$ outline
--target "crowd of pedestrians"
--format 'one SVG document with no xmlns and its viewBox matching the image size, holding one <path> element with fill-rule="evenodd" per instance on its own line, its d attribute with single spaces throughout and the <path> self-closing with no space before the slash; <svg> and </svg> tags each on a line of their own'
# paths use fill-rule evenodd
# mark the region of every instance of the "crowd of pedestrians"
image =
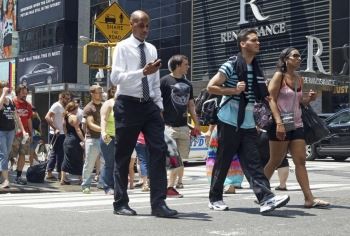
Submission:
<svg viewBox="0 0 350 236">
<path fill-rule="evenodd" d="M 139 10 L 131 14 L 130 22 L 132 31 L 130 37 L 118 43 L 114 51 L 111 80 L 114 85 L 107 92 L 107 100 L 103 102 L 103 88 L 98 85 L 91 85 L 90 90 L 91 101 L 81 110 L 79 98 L 72 101 L 71 94 L 65 91 L 60 93 L 58 100 L 50 108 L 44 118 L 50 127 L 50 142 L 53 146 L 48 159 L 46 180 L 59 180 L 61 185 L 71 185 L 68 174 L 79 176 L 79 183 L 82 193 L 87 194 L 91 192 L 94 167 L 97 175 L 101 169 L 101 175 L 96 180 L 107 195 L 114 195 L 113 209 L 115 214 L 132 216 L 138 214 L 129 205 L 128 187 L 142 186 L 142 192 L 150 191 L 151 214 L 158 217 L 172 217 L 178 214 L 177 210 L 170 209 L 165 202 L 166 197 L 184 197 L 178 190 L 184 188 L 183 178 L 184 170 L 182 159 L 189 156 L 190 136 L 200 135 L 200 126 L 195 109 L 194 97 L 192 84 L 185 78 L 190 64 L 185 55 L 173 55 L 168 62 L 169 74 L 161 78 L 158 73 L 162 62 L 158 59 L 156 47 L 146 41 L 148 35 L 150 19 L 146 12 Z M 240 52 L 221 65 L 217 73 L 209 82 L 207 88 L 210 93 L 222 96 L 217 123 L 212 125 L 206 134 L 209 140 L 210 179 L 209 208 L 215 210 L 227 210 L 228 206 L 223 201 L 223 193 L 235 193 L 236 188 L 240 188 L 244 174 L 257 199 L 262 214 L 286 205 L 291 197 L 287 195 L 277 195 L 271 190 L 269 180 L 276 169 L 288 167 L 288 162 L 285 158 L 289 150 L 296 167 L 296 176 L 305 197 L 304 207 L 327 207 L 329 203 L 313 196 L 310 189 L 305 163 L 305 145 L 299 103 L 307 104 L 315 99 L 317 94 L 310 90 L 306 96 L 302 96 L 303 80 L 296 72 L 300 62 L 300 55 L 297 49 L 291 48 L 283 49 L 278 62 L 277 71 L 267 87 L 256 56 L 259 52 L 260 46 L 258 35 L 255 29 L 244 29 L 238 35 L 237 41 Z M 25 100 L 29 90 L 23 85 L 18 86 L 15 91 L 16 95 L 13 99 L 9 98 L 8 84 L 0 82 L 0 169 L 3 179 L 1 188 L 9 188 L 8 163 L 11 158 L 17 157 L 17 165 L 15 183 L 26 184 L 22 174 L 26 154 L 30 154 L 30 165 L 37 159 L 35 149 L 43 143 L 40 118 L 31 104 Z M 253 116 L 254 101 L 268 99 L 272 111 L 274 122 L 268 131 L 257 128 Z M 169 169 L 167 181 L 166 158 L 168 153 L 165 135 L 175 140 L 179 155 L 179 167 Z M 293 111 L 296 128 L 286 132 L 282 118 L 284 110 Z M 136 155 L 140 176 L 140 183 L 134 184 L 134 164 Z M 285 181 L 288 175 L 283 168 L 279 190 L 287 190 Z M 188 121 L 188 113 L 194 125 L 189 128 Z M 57 178 L 53 173 L 55 169 L 57 173 Z M 283 160 L 287 161 L 281 166 Z"/>
</svg>

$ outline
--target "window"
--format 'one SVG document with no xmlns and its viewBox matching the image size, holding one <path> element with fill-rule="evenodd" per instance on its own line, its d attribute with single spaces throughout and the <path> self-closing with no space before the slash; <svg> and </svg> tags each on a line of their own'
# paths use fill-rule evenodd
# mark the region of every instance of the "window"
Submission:
<svg viewBox="0 0 350 236">
<path fill-rule="evenodd" d="M 335 125 L 350 124 L 350 112 L 346 111 L 347 112 L 343 112 L 339 114 L 335 117 L 329 122 L 329 125 Z"/>
</svg>

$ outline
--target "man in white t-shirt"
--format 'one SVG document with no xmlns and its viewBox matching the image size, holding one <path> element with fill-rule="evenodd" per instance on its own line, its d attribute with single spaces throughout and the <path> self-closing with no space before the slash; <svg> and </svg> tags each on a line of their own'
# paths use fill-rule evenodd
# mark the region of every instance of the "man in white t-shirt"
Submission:
<svg viewBox="0 0 350 236">
<path fill-rule="evenodd" d="M 61 166 L 63 161 L 64 155 L 63 148 L 63 144 L 65 137 L 63 126 L 63 114 L 65 106 L 70 102 L 71 98 L 70 93 L 64 91 L 59 94 L 59 101 L 55 102 L 51 107 L 45 117 L 45 119 L 48 123 L 50 127 L 50 143 L 53 144 L 52 150 L 49 157 L 49 161 L 47 167 L 47 173 L 46 180 L 57 180 L 57 178 L 52 175 L 52 172 L 56 165 L 56 170 L 58 174 L 58 178 L 60 180 Z"/>
<path fill-rule="evenodd" d="M 84 114 L 83 109 L 81 109 L 81 105 L 80 100 L 79 98 L 75 98 L 74 101 L 78 106 L 77 117 L 81 124 L 83 122 Z"/>
</svg>

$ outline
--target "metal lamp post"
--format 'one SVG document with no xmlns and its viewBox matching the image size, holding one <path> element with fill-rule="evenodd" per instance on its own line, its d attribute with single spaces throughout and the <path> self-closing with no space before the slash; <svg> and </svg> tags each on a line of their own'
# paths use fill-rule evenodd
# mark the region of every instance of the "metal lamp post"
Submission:
<svg viewBox="0 0 350 236">
<path fill-rule="evenodd" d="M 48 104 L 48 110 L 50 110 L 51 102 L 51 89 L 52 79 L 50 76 L 48 79 L 47 77 L 48 92 L 49 97 Z M 47 136 L 48 134 L 47 138 L 48 142 L 50 142 L 49 137 L 50 131 L 49 133 L 50 127 L 50 125 L 48 125 L 48 132 Z"/>
</svg>

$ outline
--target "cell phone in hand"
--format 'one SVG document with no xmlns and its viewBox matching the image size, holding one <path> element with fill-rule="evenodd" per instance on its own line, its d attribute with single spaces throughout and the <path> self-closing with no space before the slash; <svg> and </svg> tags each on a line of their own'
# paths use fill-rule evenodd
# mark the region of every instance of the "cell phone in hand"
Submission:
<svg viewBox="0 0 350 236">
<path fill-rule="evenodd" d="M 153 63 L 154 66 L 156 66 L 160 65 L 161 61 L 161 59 L 156 59 Z"/>
</svg>

